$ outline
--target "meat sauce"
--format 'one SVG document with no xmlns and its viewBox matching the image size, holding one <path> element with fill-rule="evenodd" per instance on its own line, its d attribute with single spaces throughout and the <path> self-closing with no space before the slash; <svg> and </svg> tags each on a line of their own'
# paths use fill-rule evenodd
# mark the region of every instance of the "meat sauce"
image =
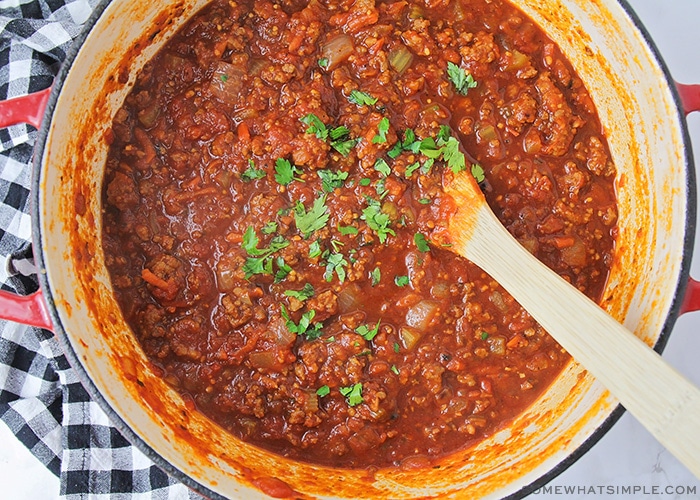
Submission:
<svg viewBox="0 0 700 500">
<path fill-rule="evenodd" d="M 203 9 L 145 66 L 113 123 L 103 196 L 104 249 L 117 300 L 146 354 L 163 377 L 200 411 L 243 440 L 291 458 L 338 467 L 427 466 L 454 451 L 470 446 L 507 424 L 543 392 L 569 360 L 562 348 L 487 274 L 430 238 L 450 214 L 442 188 L 445 175 L 466 169 L 476 176 L 490 206 L 510 232 L 533 254 L 593 299 L 600 300 L 612 259 L 616 228 L 615 171 L 595 108 L 583 84 L 559 50 L 523 13 L 502 0 L 215 1 Z"/>
</svg>

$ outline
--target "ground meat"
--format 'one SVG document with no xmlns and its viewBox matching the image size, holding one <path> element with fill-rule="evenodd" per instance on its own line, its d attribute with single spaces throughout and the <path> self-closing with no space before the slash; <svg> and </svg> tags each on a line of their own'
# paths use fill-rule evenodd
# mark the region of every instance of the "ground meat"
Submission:
<svg viewBox="0 0 700 500">
<path fill-rule="evenodd" d="M 460 168 L 483 173 L 482 190 L 497 216 L 526 249 L 596 301 L 602 293 L 613 257 L 616 214 L 614 167 L 590 95 L 557 47 L 523 14 L 502 0 L 390 1 L 215 0 L 202 10 L 146 65 L 114 119 L 103 190 L 103 247 L 117 301 L 148 358 L 194 406 L 239 438 L 291 458 L 336 467 L 432 467 L 445 456 L 472 446 L 509 422 L 541 394 L 569 360 L 564 352 L 503 288 L 475 266 L 432 241 L 451 213 L 442 188 L 447 177 Z"/>
</svg>

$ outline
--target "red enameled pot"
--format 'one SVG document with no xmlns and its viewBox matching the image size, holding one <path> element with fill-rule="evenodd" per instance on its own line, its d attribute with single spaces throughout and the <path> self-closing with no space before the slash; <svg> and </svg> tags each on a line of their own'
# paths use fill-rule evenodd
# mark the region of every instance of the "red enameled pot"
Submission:
<svg viewBox="0 0 700 500">
<path fill-rule="evenodd" d="M 101 188 L 107 148 L 106 132 L 140 68 L 206 0 L 149 2 L 123 0 L 99 4 L 71 51 L 51 89 L 0 104 L 0 127 L 21 121 L 40 128 L 34 156 L 32 194 L 33 243 L 42 290 L 26 298 L 1 293 L 0 315 L 4 318 L 53 330 L 87 390 L 129 440 L 169 473 L 206 496 L 236 498 L 292 495 L 304 498 L 408 498 L 437 496 L 502 497 L 526 495 L 568 467 L 607 431 L 623 411 L 614 398 L 573 360 L 540 399 L 513 423 L 475 447 L 458 452 L 430 470 L 341 470 L 293 462 L 241 442 L 195 412 L 153 372 L 114 300 L 101 248 Z M 617 169 L 616 187 L 619 201 L 619 233 L 614 263 L 601 306 L 659 352 L 679 315 L 700 308 L 700 284 L 688 276 L 696 222 L 695 173 L 684 114 L 700 109 L 700 86 L 675 84 L 636 16 L 623 0 L 519 0 L 513 1 L 557 42 L 583 79 L 599 111 Z"/>
</svg>

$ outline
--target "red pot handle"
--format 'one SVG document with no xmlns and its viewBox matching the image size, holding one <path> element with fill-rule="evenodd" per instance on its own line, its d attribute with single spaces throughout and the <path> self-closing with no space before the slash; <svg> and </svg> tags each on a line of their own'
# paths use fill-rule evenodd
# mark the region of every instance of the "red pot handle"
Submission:
<svg viewBox="0 0 700 500">
<path fill-rule="evenodd" d="M 26 296 L 19 295 L 4 291 L 0 291 L 0 318 L 28 325 L 46 329 L 53 330 L 53 325 L 49 314 L 48 307 L 44 299 L 42 291 L 41 290 Z"/>
<path fill-rule="evenodd" d="M 685 114 L 687 115 L 695 111 L 700 111 L 700 84 L 683 84 L 676 82 L 675 84 L 678 91 Z M 700 310 L 700 282 L 690 277 L 680 310 L 680 314 Z"/>
<path fill-rule="evenodd" d="M 683 84 L 676 82 L 676 86 L 686 115 L 694 111 L 700 111 L 700 84 Z"/>
<path fill-rule="evenodd" d="M 0 291 L 0 318 L 46 329 L 53 330 L 53 326 L 45 299 L 41 291 L 25 296 L 19 295 L 4 291 Z M 38 92 L 0 102 L 0 128 L 6 127 L 20 123 L 26 123 L 36 128 L 40 127 L 50 92 L 50 87 Z"/>
<path fill-rule="evenodd" d="M 51 89 L 48 88 L 41 91 L 34 93 L 14 98 L 4 101 L 0 101 L 0 128 L 6 127 L 20 123 L 26 123 L 31 125 L 38 129 L 40 127 L 44 114 L 45 109 Z"/>
</svg>

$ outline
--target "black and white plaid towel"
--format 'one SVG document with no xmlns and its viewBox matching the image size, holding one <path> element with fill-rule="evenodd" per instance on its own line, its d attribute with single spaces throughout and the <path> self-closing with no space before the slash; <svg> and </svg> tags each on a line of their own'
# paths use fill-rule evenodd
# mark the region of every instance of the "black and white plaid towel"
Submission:
<svg viewBox="0 0 700 500">
<path fill-rule="evenodd" d="M 168 476 L 128 442 L 110 423 L 107 417 L 90 398 L 67 361 L 52 332 L 0 321 L 0 418 L 29 450 L 54 474 L 60 478 L 60 492 L 46 494 L 67 499 L 146 498 L 168 499 L 200 498 L 186 487 Z M 95 6 L 98 0 L 0 0 L 0 99 L 4 100 L 44 89 L 50 86 L 68 48 Z M 28 202 L 31 176 L 30 164 L 36 132 L 31 126 L 18 125 L 0 131 L 0 287 L 26 295 L 38 288 L 31 252 L 31 225 Z"/>
</svg>

